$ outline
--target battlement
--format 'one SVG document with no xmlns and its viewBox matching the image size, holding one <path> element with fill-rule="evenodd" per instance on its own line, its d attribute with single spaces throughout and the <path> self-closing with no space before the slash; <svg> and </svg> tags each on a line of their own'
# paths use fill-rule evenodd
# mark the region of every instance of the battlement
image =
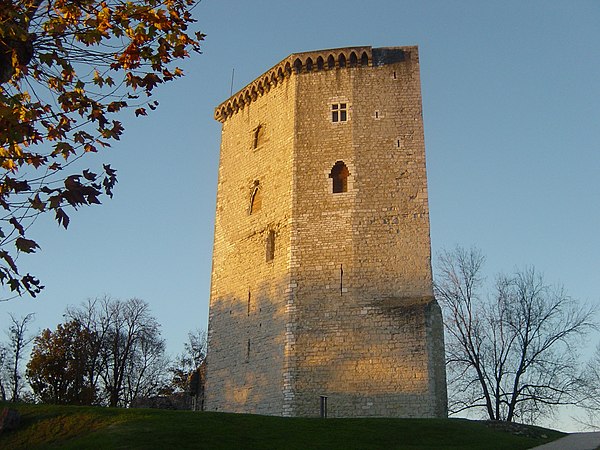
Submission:
<svg viewBox="0 0 600 450">
<path fill-rule="evenodd" d="M 230 116 L 246 106 L 292 75 L 315 72 L 326 70 L 348 69 L 372 66 L 380 66 L 418 58 L 418 50 L 416 46 L 400 47 L 391 47 L 373 48 L 369 46 L 350 47 L 295 53 L 291 54 L 226 100 L 215 108 L 214 118 L 222 123 Z"/>
</svg>

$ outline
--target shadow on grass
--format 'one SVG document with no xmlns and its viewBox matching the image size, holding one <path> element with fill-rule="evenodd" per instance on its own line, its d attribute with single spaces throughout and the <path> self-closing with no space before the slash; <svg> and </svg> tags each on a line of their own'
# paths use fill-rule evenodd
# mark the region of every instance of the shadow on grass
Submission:
<svg viewBox="0 0 600 450">
<path fill-rule="evenodd" d="M 535 427 L 519 427 L 518 431 L 497 429 L 480 422 L 461 419 L 391 419 L 387 418 L 339 419 L 287 418 L 238 414 L 198 412 L 41 405 L 11 405 L 21 413 L 22 421 L 18 430 L 0 435 L 0 448 L 5 449 L 166 449 L 170 448 L 187 449 L 335 449 L 491 449 L 527 449 L 561 437 L 562 433 Z"/>
</svg>

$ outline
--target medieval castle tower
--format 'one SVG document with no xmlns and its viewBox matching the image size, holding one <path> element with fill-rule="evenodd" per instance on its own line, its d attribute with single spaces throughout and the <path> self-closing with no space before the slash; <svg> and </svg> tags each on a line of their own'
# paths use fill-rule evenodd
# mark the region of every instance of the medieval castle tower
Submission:
<svg viewBox="0 0 600 450">
<path fill-rule="evenodd" d="M 328 416 L 444 417 L 447 411 L 442 320 L 439 307 L 433 296 L 427 188 L 418 52 L 417 47 L 354 47 L 290 55 L 216 108 L 215 118 L 222 123 L 222 134 L 210 303 L 206 406 L 210 410 L 292 416 L 319 416 L 321 396 L 328 396 Z"/>
</svg>

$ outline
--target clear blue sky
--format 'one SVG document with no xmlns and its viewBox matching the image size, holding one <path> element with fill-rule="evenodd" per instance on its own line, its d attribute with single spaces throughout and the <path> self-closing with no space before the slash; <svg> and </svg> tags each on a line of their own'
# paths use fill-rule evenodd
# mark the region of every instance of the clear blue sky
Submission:
<svg viewBox="0 0 600 450">
<path fill-rule="evenodd" d="M 235 71 L 234 92 L 293 52 L 359 45 L 384 46 L 419 45 L 420 55 L 430 202 L 432 252 L 458 244 L 479 247 L 487 256 L 490 279 L 496 272 L 534 264 L 550 281 L 562 283 L 573 297 L 600 304 L 600 181 L 600 1 L 361 1 L 203 0 L 195 10 L 198 28 L 207 34 L 203 52 L 182 65 L 188 76 L 156 93 L 161 106 L 147 118 L 122 117 L 127 131 L 121 142 L 89 162 L 109 162 L 120 171 L 115 198 L 98 207 L 84 209 L 74 215 L 66 233 L 48 218 L 40 219 L 30 233 L 42 246 L 40 254 L 21 256 L 19 265 L 41 277 L 47 289 L 36 299 L 23 298 L 0 304 L 0 327 L 6 329 L 9 311 L 19 316 L 34 311 L 37 315 L 33 328 L 53 328 L 61 321 L 65 307 L 105 293 L 120 298 L 139 297 L 149 302 L 173 354 L 179 351 L 189 330 L 207 325 L 220 123 L 213 120 L 213 108 L 229 96 L 232 67 Z M 590 349 L 599 341 L 597 336 L 590 340 Z"/>
</svg>

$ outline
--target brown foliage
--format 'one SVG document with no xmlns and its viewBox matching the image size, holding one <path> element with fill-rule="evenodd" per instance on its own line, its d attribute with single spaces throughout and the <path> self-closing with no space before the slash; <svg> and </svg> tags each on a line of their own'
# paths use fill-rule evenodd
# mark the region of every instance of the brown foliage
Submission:
<svg viewBox="0 0 600 450">
<path fill-rule="evenodd" d="M 99 174 L 87 170 L 68 175 L 63 172 L 85 154 L 110 146 L 110 141 L 120 139 L 124 126 L 113 117 L 125 108 L 134 108 L 136 116 L 148 114 L 144 106 L 155 109 L 158 103 L 149 99 L 158 85 L 183 76 L 182 69 L 172 66 L 176 61 L 189 56 L 190 51 L 199 51 L 199 42 L 205 37 L 199 33 L 191 34 L 187 27 L 195 21 L 190 14 L 196 0 L 134 0 L 126 3 L 116 0 L 15 0 L 0 3 L 0 166 L 3 171 L 0 180 L 0 205 L 5 211 L 0 224 L 0 282 L 18 295 L 26 291 L 34 297 L 43 287 L 33 275 L 20 275 L 11 253 L 33 253 L 39 246 L 24 236 L 28 225 L 39 213 L 51 211 L 60 225 L 67 229 L 69 218 L 66 208 L 100 203 L 101 195 L 111 196 L 116 180 L 116 171 L 107 164 Z"/>
<path fill-rule="evenodd" d="M 35 340 L 31 358 L 27 366 L 27 377 L 36 396 L 44 403 L 89 405 L 94 403 L 96 393 L 90 375 L 89 363 L 93 345 L 93 336 L 77 321 L 71 321 L 64 324 L 59 324 L 55 332 L 48 329 L 44 330 Z"/>
</svg>

